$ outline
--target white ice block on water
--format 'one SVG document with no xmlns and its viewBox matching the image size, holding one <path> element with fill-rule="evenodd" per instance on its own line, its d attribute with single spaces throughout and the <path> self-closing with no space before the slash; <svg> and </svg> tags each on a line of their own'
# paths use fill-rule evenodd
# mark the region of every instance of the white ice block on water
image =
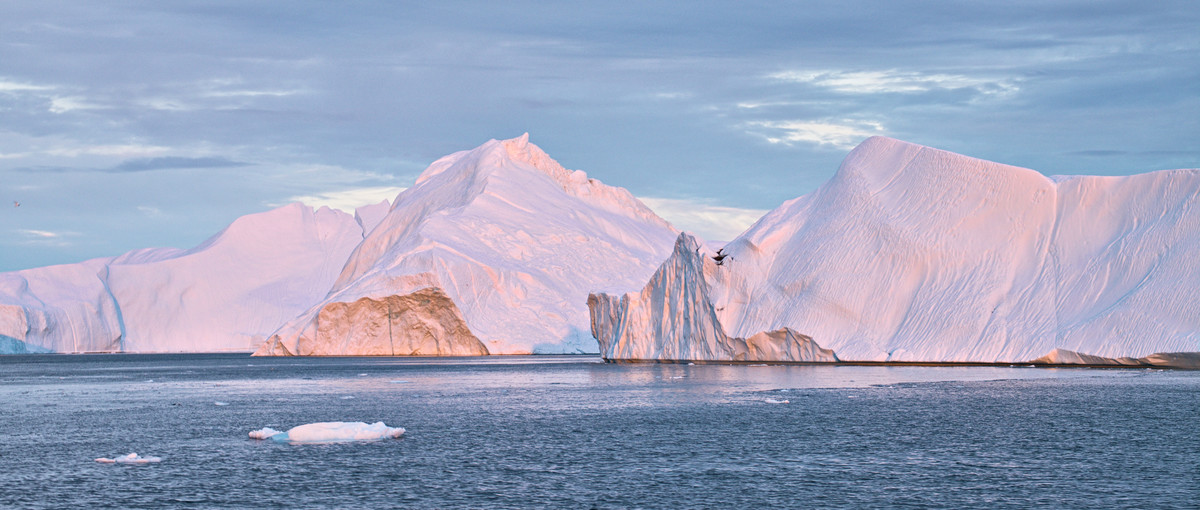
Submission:
<svg viewBox="0 0 1200 510">
<path fill-rule="evenodd" d="M 152 456 L 142 457 L 135 453 L 130 453 L 126 455 L 113 458 L 98 458 L 94 460 L 99 463 L 110 464 L 145 464 L 161 462 L 162 458 Z"/>
<path fill-rule="evenodd" d="M 399 438 L 405 433 L 405 429 L 398 427 L 389 427 L 382 422 L 370 424 L 362 422 L 319 422 L 294 427 L 285 432 L 280 432 L 269 427 L 249 432 L 249 438 L 262 440 L 269 439 L 276 441 L 296 443 L 317 443 L 371 441 L 392 438 Z"/>
</svg>

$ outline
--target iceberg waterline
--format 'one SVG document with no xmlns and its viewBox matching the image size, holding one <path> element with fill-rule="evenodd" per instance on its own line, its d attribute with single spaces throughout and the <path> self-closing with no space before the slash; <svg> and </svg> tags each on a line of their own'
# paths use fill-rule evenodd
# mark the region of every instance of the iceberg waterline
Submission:
<svg viewBox="0 0 1200 510">
<path fill-rule="evenodd" d="M 1200 310 L 1195 289 L 1200 222 L 1195 210 L 1200 178 L 1194 169 L 1129 176 L 1047 178 L 1035 172 L 879 137 L 869 139 L 849 154 L 834 178 L 816 191 L 781 205 L 718 252 L 673 228 L 625 191 L 565 169 L 529 141 L 528 135 L 445 156 L 392 202 L 361 208 L 354 215 L 297 204 L 242 218 L 192 250 L 146 249 L 111 258 L 0 274 L 0 352 L 203 352 L 256 350 L 264 355 L 477 355 L 600 351 L 607 359 L 789 361 L 951 361 L 1200 365 L 1191 354 L 1200 351 Z"/>
</svg>

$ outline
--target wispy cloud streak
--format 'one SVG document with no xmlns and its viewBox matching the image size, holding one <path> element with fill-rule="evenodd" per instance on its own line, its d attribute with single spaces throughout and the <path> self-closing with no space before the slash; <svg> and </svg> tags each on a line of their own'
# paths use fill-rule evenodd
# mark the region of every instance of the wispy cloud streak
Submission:
<svg viewBox="0 0 1200 510">
<path fill-rule="evenodd" d="M 979 93 L 987 95 L 1005 95 L 1017 92 L 1019 88 L 1015 80 L 1000 79 L 959 74 L 928 73 L 894 70 L 866 71 L 816 70 L 797 71 L 797 70 L 779 72 L 768 75 L 769 79 L 786 82 L 810 84 L 844 94 L 866 94 L 897 93 L 901 94 L 922 93 L 937 90 L 973 89 Z"/>
<path fill-rule="evenodd" d="M 806 143 L 831 146 L 840 149 L 849 149 L 870 136 L 885 134 L 885 128 L 879 122 L 845 120 L 841 121 L 817 121 L 789 120 L 787 121 L 754 121 L 746 124 L 748 132 L 764 137 L 771 144 L 793 145 L 799 143 Z"/>
</svg>

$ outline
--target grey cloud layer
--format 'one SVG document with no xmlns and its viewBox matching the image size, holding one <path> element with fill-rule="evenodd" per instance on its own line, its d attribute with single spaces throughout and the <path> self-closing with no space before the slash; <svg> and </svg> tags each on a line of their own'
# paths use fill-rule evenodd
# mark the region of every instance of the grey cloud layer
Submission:
<svg viewBox="0 0 1200 510">
<path fill-rule="evenodd" d="M 847 148 L 870 134 L 883 134 L 1051 173 L 1121 173 L 1200 165 L 1192 148 L 1200 132 L 1198 8 L 1187 2 L 1027 2 L 996 4 L 952 2 L 712 3 L 640 2 L 619 3 L 443 2 L 421 6 L 381 3 L 333 4 L 322 2 L 181 2 L 133 4 L 70 2 L 7 2 L 0 17 L 0 200 L 25 200 L 29 209 L 0 215 L 0 231 L 78 232 L 67 247 L 1 246 L 0 270 L 74 260 L 153 245 L 191 246 L 236 217 L 297 196 L 368 196 L 353 189 L 404 187 L 435 157 L 524 132 L 561 162 L 642 196 L 694 200 L 698 206 L 764 210 L 812 189 L 832 173 Z M 92 179 L 77 169 L 105 169 Z"/>
</svg>

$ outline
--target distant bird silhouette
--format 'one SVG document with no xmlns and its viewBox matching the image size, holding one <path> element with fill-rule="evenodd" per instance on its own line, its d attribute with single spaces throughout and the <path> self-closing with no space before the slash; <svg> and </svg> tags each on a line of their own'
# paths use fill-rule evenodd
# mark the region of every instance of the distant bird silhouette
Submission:
<svg viewBox="0 0 1200 510">
<path fill-rule="evenodd" d="M 19 207 L 21 205 L 19 201 L 15 201 L 14 199 L 13 205 L 14 203 L 14 207 Z"/>
<path fill-rule="evenodd" d="M 723 261 L 729 254 L 723 254 L 723 248 L 717 251 L 717 255 L 711 257 L 716 261 L 716 265 L 723 265 Z"/>
</svg>

